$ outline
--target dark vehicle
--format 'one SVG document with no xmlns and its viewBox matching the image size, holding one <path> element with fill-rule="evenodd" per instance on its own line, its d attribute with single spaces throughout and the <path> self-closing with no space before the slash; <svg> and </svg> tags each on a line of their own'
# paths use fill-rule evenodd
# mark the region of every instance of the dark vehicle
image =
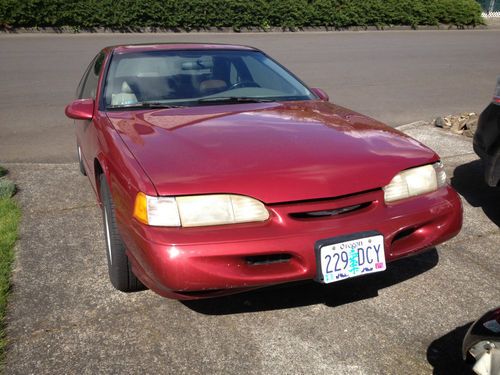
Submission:
<svg viewBox="0 0 500 375">
<path fill-rule="evenodd" d="M 473 142 L 474 150 L 483 162 L 484 166 L 486 183 L 490 186 L 495 187 L 500 186 L 500 75 L 497 80 L 495 95 L 492 101 L 488 106 L 481 114 L 478 123 L 478 127 Z"/>
<path fill-rule="evenodd" d="M 484 315 L 473 324 L 468 331 L 464 339 L 462 351 L 464 359 L 474 364 L 473 371 L 480 375 L 500 375 L 500 307 L 490 311 Z"/>
</svg>

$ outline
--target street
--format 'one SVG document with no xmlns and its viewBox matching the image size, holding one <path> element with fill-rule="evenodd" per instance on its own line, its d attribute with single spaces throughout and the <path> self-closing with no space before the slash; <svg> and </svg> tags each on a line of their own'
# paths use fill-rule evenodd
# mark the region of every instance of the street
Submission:
<svg viewBox="0 0 500 375">
<path fill-rule="evenodd" d="M 492 30 L 359 32 L 244 34 L 227 33 L 207 34 L 68 34 L 0 35 L 0 158 L 4 162 L 67 162 L 76 160 L 75 144 L 71 122 L 63 116 L 64 107 L 72 100 L 79 81 L 87 65 L 102 47 L 122 43 L 167 42 L 200 42 L 205 41 L 251 45 L 261 49 L 279 61 L 311 86 L 323 88 L 331 96 L 332 101 L 395 126 L 418 120 L 429 120 L 436 116 L 467 111 L 481 111 L 491 99 L 496 79 L 500 72 L 500 30 Z"/>
</svg>

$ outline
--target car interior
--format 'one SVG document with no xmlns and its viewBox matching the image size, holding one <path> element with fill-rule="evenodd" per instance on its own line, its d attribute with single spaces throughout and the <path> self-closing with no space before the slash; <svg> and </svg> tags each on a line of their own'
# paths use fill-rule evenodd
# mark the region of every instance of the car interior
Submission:
<svg viewBox="0 0 500 375">
<path fill-rule="evenodd" d="M 213 61 L 204 61 L 200 59 L 193 61 L 179 61 L 176 67 L 167 69 L 158 64 L 133 64 L 142 66 L 141 72 L 128 72 L 133 74 L 121 75 L 118 67 L 116 77 L 112 80 L 111 95 L 107 96 L 107 104 L 116 105 L 133 104 L 138 102 L 196 98 L 224 91 L 231 87 L 231 69 L 230 62 L 226 59 L 213 57 Z M 251 79 L 250 72 L 246 80 Z"/>
</svg>

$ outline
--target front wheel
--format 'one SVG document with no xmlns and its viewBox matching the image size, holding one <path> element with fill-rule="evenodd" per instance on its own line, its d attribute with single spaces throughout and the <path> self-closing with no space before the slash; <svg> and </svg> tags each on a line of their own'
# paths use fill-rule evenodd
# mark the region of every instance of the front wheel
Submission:
<svg viewBox="0 0 500 375">
<path fill-rule="evenodd" d="M 104 232 L 107 252 L 108 270 L 111 283 L 116 289 L 125 292 L 133 292 L 146 289 L 133 273 L 127 256 L 125 252 L 125 246 L 118 231 L 115 216 L 115 208 L 112 199 L 109 187 L 104 174 L 100 174 L 100 191 L 103 209 L 103 216 Z"/>
</svg>

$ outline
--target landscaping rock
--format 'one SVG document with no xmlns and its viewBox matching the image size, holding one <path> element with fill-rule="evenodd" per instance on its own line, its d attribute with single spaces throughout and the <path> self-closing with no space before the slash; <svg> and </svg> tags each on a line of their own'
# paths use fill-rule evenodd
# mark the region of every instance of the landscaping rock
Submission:
<svg viewBox="0 0 500 375">
<path fill-rule="evenodd" d="M 473 137 L 477 129 L 478 124 L 478 120 L 479 118 L 477 114 L 474 113 L 473 112 L 466 123 L 466 129 L 463 134 L 469 137 Z"/>
<path fill-rule="evenodd" d="M 463 131 L 463 135 L 469 138 L 471 138 L 475 135 L 474 134 L 470 129 L 466 129 Z"/>
<path fill-rule="evenodd" d="M 453 133 L 458 134 L 462 134 L 465 126 L 465 122 L 466 120 L 461 116 L 450 116 L 451 127 L 450 129 Z"/>
<path fill-rule="evenodd" d="M 465 113 L 465 112 L 458 115 L 450 115 L 443 117 L 437 117 L 433 122 L 434 126 L 439 127 L 445 129 L 449 129 L 452 133 L 461 135 L 465 135 L 472 138 L 477 128 L 478 115 L 475 113 Z"/>
<path fill-rule="evenodd" d="M 444 128 L 445 126 L 445 121 L 443 117 L 437 117 L 433 122 L 436 127 Z"/>
</svg>

